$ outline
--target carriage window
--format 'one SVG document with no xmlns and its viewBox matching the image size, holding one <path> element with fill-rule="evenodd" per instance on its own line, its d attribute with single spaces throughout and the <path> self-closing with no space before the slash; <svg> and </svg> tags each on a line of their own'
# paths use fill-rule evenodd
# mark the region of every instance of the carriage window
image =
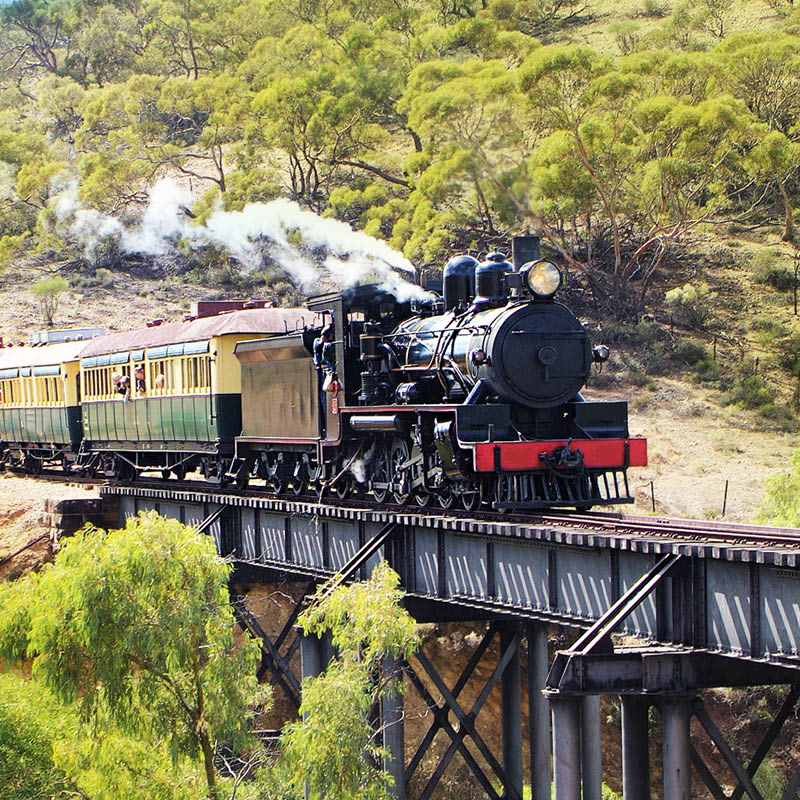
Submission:
<svg viewBox="0 0 800 800">
<path fill-rule="evenodd" d="M 33 404 L 33 381 L 32 377 L 21 377 L 22 399 L 22 406 L 29 406 Z"/>
<path fill-rule="evenodd" d="M 189 392 L 195 392 L 206 391 L 210 386 L 210 357 L 206 355 L 204 356 L 192 356 L 182 359 L 183 379 L 184 389 Z"/>
<path fill-rule="evenodd" d="M 117 399 L 113 387 L 112 374 L 128 375 L 129 367 L 118 366 L 120 367 L 100 367 L 87 369 L 83 371 L 83 392 L 84 396 L 87 400 L 112 399 Z"/>
<path fill-rule="evenodd" d="M 170 394 L 173 388 L 172 371 L 172 363 L 167 359 L 157 359 L 149 362 L 149 369 L 146 374 L 146 381 L 149 394 L 158 395 L 163 395 Z"/>
<path fill-rule="evenodd" d="M 5 406 L 16 405 L 20 404 L 20 394 L 19 379 L 16 378 L 0 380 L 0 404 Z"/>
</svg>

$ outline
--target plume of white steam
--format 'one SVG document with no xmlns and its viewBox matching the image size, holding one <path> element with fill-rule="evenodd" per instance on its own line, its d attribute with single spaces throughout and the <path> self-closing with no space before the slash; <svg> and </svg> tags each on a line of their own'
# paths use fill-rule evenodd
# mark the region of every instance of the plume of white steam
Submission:
<svg viewBox="0 0 800 800">
<path fill-rule="evenodd" d="M 175 252 L 178 241 L 182 240 L 195 249 L 211 245 L 223 247 L 249 271 L 262 266 L 265 252 L 285 270 L 298 286 L 308 291 L 324 273 L 342 288 L 366 282 L 376 282 L 402 300 L 425 295 L 424 291 L 398 273 L 414 274 L 413 264 L 386 244 L 337 220 L 321 217 L 291 201 L 284 199 L 246 205 L 241 211 L 225 211 L 220 208 L 213 212 L 203 226 L 189 220 L 184 210 L 193 203 L 192 194 L 168 178 L 156 183 L 149 192 L 149 201 L 141 221 L 135 225 L 126 225 L 118 219 L 81 206 L 74 186 L 60 194 L 56 207 L 58 221 L 90 253 L 102 237 L 114 236 L 123 252 L 162 256 Z M 296 237 L 303 243 L 298 246 L 293 243 Z"/>
</svg>

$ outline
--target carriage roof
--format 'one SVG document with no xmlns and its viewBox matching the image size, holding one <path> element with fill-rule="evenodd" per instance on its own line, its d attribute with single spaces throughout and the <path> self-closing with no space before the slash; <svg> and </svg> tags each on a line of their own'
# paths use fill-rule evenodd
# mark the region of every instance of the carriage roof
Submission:
<svg viewBox="0 0 800 800">
<path fill-rule="evenodd" d="M 321 324 L 321 317 L 307 309 L 297 308 L 262 308 L 242 310 L 180 322 L 166 323 L 151 327 L 105 335 L 92 340 L 81 354 L 83 358 L 130 350 L 207 340 L 227 334 L 264 334 L 287 333 L 300 329 Z"/>
</svg>

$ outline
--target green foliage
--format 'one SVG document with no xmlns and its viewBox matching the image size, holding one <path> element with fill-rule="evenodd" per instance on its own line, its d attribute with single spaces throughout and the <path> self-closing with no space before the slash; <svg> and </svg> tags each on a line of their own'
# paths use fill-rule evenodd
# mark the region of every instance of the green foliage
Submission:
<svg viewBox="0 0 800 800">
<path fill-rule="evenodd" d="M 27 611 L 18 610 L 0 629 L 0 650 L 6 657 L 20 654 L 20 633 L 27 625 L 28 655 L 33 657 L 33 673 L 62 703 L 76 703 L 81 716 L 98 737 L 110 723 L 126 736 L 164 740 L 173 759 L 202 755 L 210 797 L 217 797 L 213 747 L 219 736 L 233 746 L 246 742 L 250 703 L 256 698 L 255 671 L 259 649 L 253 641 L 234 642 L 234 620 L 227 589 L 230 567 L 217 557 L 212 540 L 177 522 L 149 513 L 130 520 L 122 531 L 86 530 L 67 542 L 52 565 L 35 581 L 12 586 L 4 600 L 18 609 L 24 596 Z"/>
<path fill-rule="evenodd" d="M 762 523 L 790 527 L 800 527 L 800 449 L 793 455 L 790 472 L 773 476 L 767 482 L 764 498 L 756 514 L 757 520 Z"/>
<path fill-rule="evenodd" d="M 613 34 L 621 53 L 626 54 L 633 52 L 638 48 L 640 37 L 640 27 L 635 22 L 628 20 L 621 20 L 608 28 Z"/>
<path fill-rule="evenodd" d="M 765 800 L 782 800 L 787 783 L 787 779 L 775 762 L 770 759 L 765 759 L 761 764 L 753 779 L 754 784 L 764 799 Z"/>
<path fill-rule="evenodd" d="M 30 800 L 37 797 L 62 799 L 75 795 L 75 789 L 63 771 L 53 761 L 53 741 L 63 736 L 69 731 L 70 725 L 49 696 L 34 684 L 15 674 L 0 674 L 0 793 L 5 800 Z"/>
<path fill-rule="evenodd" d="M 714 311 L 712 300 L 716 293 L 705 283 L 696 284 L 686 283 L 681 287 L 677 287 L 665 293 L 665 302 L 673 311 L 676 322 L 692 328 L 703 328 L 713 319 Z"/>
<path fill-rule="evenodd" d="M 32 285 L 29 290 L 36 300 L 38 306 L 44 321 L 48 326 L 52 326 L 55 313 L 57 309 L 60 296 L 69 289 L 69 284 L 63 276 L 56 276 L 43 279 Z"/>
<path fill-rule="evenodd" d="M 81 723 L 74 707 L 62 704 L 41 684 L 13 673 L 0 674 L 0 795 L 9 800 L 27 800 L 44 797 L 60 800 L 78 796 L 101 800 L 194 800 L 203 794 L 203 771 L 186 757 L 174 763 L 165 744 L 157 740 L 138 740 L 125 735 L 108 722 L 98 736 Z"/>
<path fill-rule="evenodd" d="M 795 280 L 793 267 L 789 265 L 789 258 L 778 250 L 760 249 L 754 253 L 751 260 L 753 271 L 753 277 L 756 282 L 768 285 L 781 292 L 787 292 L 793 289 Z"/>
<path fill-rule="evenodd" d="M 705 346 L 691 339 L 682 339 L 675 346 L 672 354 L 674 359 L 679 363 L 688 366 L 694 366 L 708 357 L 708 352 Z"/>
<path fill-rule="evenodd" d="M 1 11 L 0 28 L 9 45 L 0 56 L 6 98 L 0 104 L 0 183 L 7 181 L 0 216 L 0 258 L 9 259 L 24 237 L 42 255 L 79 250 L 68 230 L 73 221 L 55 195 L 74 182 L 85 205 L 119 215 L 141 204 L 155 178 L 179 175 L 207 192 L 194 209 L 203 223 L 217 206 L 240 210 L 246 203 L 285 196 L 385 239 L 423 266 L 437 265 L 455 247 L 486 251 L 514 230 L 539 229 L 553 252 L 590 286 L 598 309 L 626 321 L 642 317 L 653 281 L 677 242 L 704 223 L 732 218 L 769 222 L 781 218 L 784 240 L 792 238 L 800 167 L 800 28 L 792 17 L 776 28 L 728 35 L 731 0 L 684 0 L 654 35 L 651 23 L 623 19 L 606 28 L 618 42 L 622 57 L 555 41 L 557 31 L 594 13 L 595 4 L 581 0 L 380 0 L 376 3 L 299 0 L 261 5 L 261 0 L 146 0 L 134 3 L 26 0 Z M 96 267 L 115 267 L 120 253 L 103 249 L 79 255 Z M 644 0 L 631 17 L 665 16 L 669 3 Z M 228 285 L 241 285 L 232 270 Z"/>
<path fill-rule="evenodd" d="M 284 789 L 301 795 L 307 783 L 311 798 L 327 797 L 333 800 L 384 800 L 391 778 L 376 766 L 384 754 L 372 725 L 371 709 L 384 693 L 401 691 L 402 685 L 395 674 L 376 680 L 381 664 L 387 656 L 398 659 L 409 657 L 419 645 L 413 620 L 400 606 L 399 577 L 383 561 L 365 583 L 341 587 L 331 592 L 324 586 L 319 589 L 310 607 L 298 620 L 306 635 L 320 636 L 329 630 L 339 657 L 318 677 L 303 682 L 302 720 L 287 726 L 282 736 L 282 750 L 278 771 Z"/>
<path fill-rule="evenodd" d="M 724 399 L 726 403 L 752 409 L 763 409 L 772 405 L 775 399 L 774 392 L 765 379 L 751 370 L 745 368 L 736 375 Z"/>
<path fill-rule="evenodd" d="M 668 4 L 662 0 L 644 0 L 640 13 L 642 16 L 656 18 L 664 17 L 668 12 Z"/>
<path fill-rule="evenodd" d="M 0 269 L 8 265 L 12 260 L 21 250 L 29 234 L 27 231 L 17 235 L 9 235 L 0 237 Z"/>
</svg>

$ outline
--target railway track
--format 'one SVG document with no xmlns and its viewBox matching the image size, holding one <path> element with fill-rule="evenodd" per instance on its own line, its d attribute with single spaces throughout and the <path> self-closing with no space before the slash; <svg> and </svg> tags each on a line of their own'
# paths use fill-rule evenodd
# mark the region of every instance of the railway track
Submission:
<svg viewBox="0 0 800 800">
<path fill-rule="evenodd" d="M 633 536 L 745 547 L 750 546 L 786 549 L 800 549 L 800 529 L 770 527 L 720 521 L 695 520 L 626 514 L 612 511 L 520 513 L 503 513 L 484 510 L 467 511 L 459 508 L 443 509 L 436 507 L 418 508 L 389 503 L 378 503 L 365 498 L 351 499 L 340 499 L 335 496 L 320 497 L 317 493 L 271 495 L 253 488 L 239 491 L 232 487 L 219 487 L 202 480 L 165 481 L 140 478 L 136 481 L 125 483 L 62 473 L 56 470 L 42 472 L 35 479 L 81 486 L 106 483 L 154 489 L 214 494 L 240 494 L 253 497 L 267 496 L 289 501 L 314 504 L 336 505 L 353 508 L 364 508 L 392 513 L 412 513 L 434 517 L 449 517 L 525 525 L 541 525 L 623 536 Z"/>
</svg>

